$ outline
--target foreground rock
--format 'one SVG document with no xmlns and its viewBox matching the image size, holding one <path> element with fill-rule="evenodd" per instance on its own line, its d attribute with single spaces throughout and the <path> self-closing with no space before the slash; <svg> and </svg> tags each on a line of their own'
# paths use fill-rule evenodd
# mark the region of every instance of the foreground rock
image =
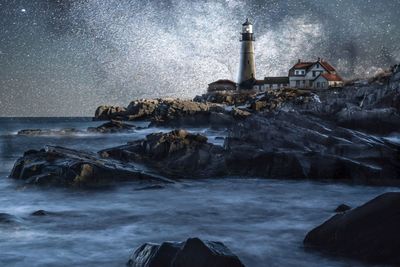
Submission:
<svg viewBox="0 0 400 267">
<path fill-rule="evenodd" d="M 317 228 L 308 233 L 304 241 L 305 246 L 319 250 L 372 263 L 383 264 L 400 265 L 400 231 L 399 227 L 400 221 L 400 193 L 385 193 L 359 207 L 345 213 L 337 214 Z"/>
<path fill-rule="evenodd" d="M 184 242 L 165 242 L 160 245 L 147 243 L 139 247 L 130 258 L 127 265 L 133 267 L 214 267 L 244 267 L 239 258 L 235 255 L 221 242 L 207 241 L 203 241 L 197 238 L 190 238 Z"/>
<path fill-rule="evenodd" d="M 65 186 L 90 187 L 107 186 L 118 182 L 139 179 L 168 182 L 168 180 L 149 172 L 145 172 L 137 169 L 132 165 L 123 164 L 117 161 L 100 159 L 96 154 L 58 147 L 47 146 L 39 151 L 35 150 L 31 150 L 24 153 L 24 156 L 18 159 L 13 168 L 10 177 L 15 179 L 22 180 L 28 184 L 42 185 Z"/>
<path fill-rule="evenodd" d="M 207 137 L 197 134 L 191 134 L 184 130 L 176 130 L 169 133 L 157 133 L 146 136 L 146 139 L 133 142 L 126 145 L 101 151 L 98 153 L 104 158 L 111 158 L 127 162 L 136 162 L 143 163 L 165 176 L 177 178 L 192 178 L 220 176 L 225 173 L 224 162 L 224 149 L 207 142 Z"/>
</svg>

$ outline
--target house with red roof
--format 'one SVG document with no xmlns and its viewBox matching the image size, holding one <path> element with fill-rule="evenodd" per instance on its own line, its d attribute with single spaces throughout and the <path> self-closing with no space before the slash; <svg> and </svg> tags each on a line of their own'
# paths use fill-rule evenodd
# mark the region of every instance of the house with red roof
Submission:
<svg viewBox="0 0 400 267">
<path fill-rule="evenodd" d="M 334 67 L 329 63 L 318 57 L 318 60 L 313 62 L 304 62 L 299 59 L 297 63 L 289 70 L 289 81 L 290 87 L 295 88 L 323 89 L 326 89 L 334 87 L 343 87 L 343 79 L 339 75 Z"/>
</svg>

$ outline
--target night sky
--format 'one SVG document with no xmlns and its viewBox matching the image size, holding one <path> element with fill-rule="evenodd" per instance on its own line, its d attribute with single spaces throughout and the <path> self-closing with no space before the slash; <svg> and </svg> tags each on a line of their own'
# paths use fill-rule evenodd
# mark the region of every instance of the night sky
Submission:
<svg viewBox="0 0 400 267">
<path fill-rule="evenodd" d="M 99 104 L 127 105 L 134 98 L 160 97 L 171 96 L 185 98 L 203 93 L 208 83 L 221 78 L 236 79 L 239 59 L 239 33 L 246 16 L 253 20 L 256 39 L 256 58 L 257 78 L 274 75 L 287 75 L 287 71 L 298 58 L 306 60 L 321 57 L 331 62 L 345 78 L 362 77 L 376 72 L 400 61 L 400 0 L 303 0 L 267 1 L 215 0 L 211 1 L 173 0 L 167 1 L 153 0 L 0 0 L 0 116 L 91 116 Z"/>
</svg>

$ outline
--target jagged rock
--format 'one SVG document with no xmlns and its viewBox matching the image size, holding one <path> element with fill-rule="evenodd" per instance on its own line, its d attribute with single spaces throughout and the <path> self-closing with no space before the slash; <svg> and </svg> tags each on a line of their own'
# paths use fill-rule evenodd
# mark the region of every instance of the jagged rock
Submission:
<svg viewBox="0 0 400 267">
<path fill-rule="evenodd" d="M 109 106 L 99 106 L 96 110 L 94 119 L 97 120 L 106 120 L 117 119 L 121 120 L 125 118 L 127 114 L 126 110 L 127 109 L 123 107 Z"/>
<path fill-rule="evenodd" d="M 345 108 L 336 114 L 339 125 L 351 128 L 358 129 L 364 129 L 370 132 L 376 132 L 385 133 L 395 131 L 400 129 L 400 115 L 395 109 L 391 108 L 384 108 L 378 109 L 364 110 L 358 107 L 353 107 L 349 108 Z"/>
<path fill-rule="evenodd" d="M 334 211 L 336 213 L 341 213 L 345 212 L 352 209 L 351 208 L 351 207 L 345 204 L 342 204 L 338 206 Z"/>
<path fill-rule="evenodd" d="M 233 108 L 231 112 L 231 113 L 234 118 L 243 119 L 244 119 L 252 115 L 251 113 L 245 110 L 244 110 L 237 108 Z"/>
<path fill-rule="evenodd" d="M 304 240 L 305 246 L 311 248 L 322 251 L 332 253 L 341 257 L 347 257 L 377 264 L 388 264 L 396 266 L 400 266 L 400 231 L 398 226 L 400 222 L 400 193 L 385 193 L 359 207 L 344 213 L 337 214 L 321 225 L 309 232 Z"/>
<path fill-rule="evenodd" d="M 167 266 L 174 267 L 245 267 L 244 266 L 238 257 L 231 252 L 223 243 L 211 241 L 203 241 L 197 238 L 190 238 L 184 242 L 165 242 L 160 245 L 147 243 L 139 247 L 130 258 L 127 265 L 133 267 L 165 267 Z"/>
<path fill-rule="evenodd" d="M 137 169 L 132 165 L 123 164 L 114 160 L 107 160 L 99 158 L 96 154 L 59 147 L 47 146 L 39 151 L 31 150 L 26 152 L 23 157 L 19 158 L 15 164 L 10 175 L 11 178 L 22 180 L 28 184 L 62 186 L 94 187 L 111 185 L 119 181 L 125 181 L 137 179 L 145 179 L 167 181 L 167 180 L 157 175 L 142 171 Z"/>
<path fill-rule="evenodd" d="M 126 132 L 130 132 L 134 130 L 136 126 L 124 123 L 122 121 L 110 120 L 112 121 L 103 124 L 97 127 L 90 127 L 86 130 L 88 130 L 88 132 L 102 133 L 109 133 Z"/>
<path fill-rule="evenodd" d="M 333 180 L 344 179 L 362 183 L 366 182 L 389 183 L 399 183 L 400 173 L 399 146 L 388 142 L 383 139 L 343 128 L 338 127 L 334 124 L 314 117 L 304 116 L 300 118 L 298 113 L 292 112 L 280 112 L 261 117 L 255 115 L 232 128 L 224 143 L 225 153 L 225 166 L 230 174 L 235 175 L 275 178 L 290 178 L 329 179 Z"/>
<path fill-rule="evenodd" d="M 201 177 L 210 177 L 224 171 L 223 164 L 223 148 L 207 142 L 207 137 L 197 134 L 191 134 L 184 130 L 176 130 L 169 133 L 156 133 L 148 135 L 145 140 L 141 140 L 129 143 L 123 146 L 104 150 L 99 152 L 102 157 L 107 158 L 112 158 L 129 162 L 138 162 L 143 163 L 157 170 L 164 175 L 171 177 L 190 177 L 194 178 Z"/>
</svg>

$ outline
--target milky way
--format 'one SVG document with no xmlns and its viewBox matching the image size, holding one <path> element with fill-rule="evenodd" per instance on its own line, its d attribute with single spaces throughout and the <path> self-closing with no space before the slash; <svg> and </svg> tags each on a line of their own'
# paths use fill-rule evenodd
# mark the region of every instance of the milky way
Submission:
<svg viewBox="0 0 400 267">
<path fill-rule="evenodd" d="M 257 1 L 227 0 L 199 1 L 179 0 L 161 1 L 123 0 L 0 0 L 0 116 L 70 116 L 91 115 L 97 106 L 102 104 L 127 105 L 133 98 L 162 97 L 170 96 L 188 98 L 203 93 L 209 83 L 221 77 L 236 80 L 239 56 L 239 33 L 243 22 L 247 16 L 253 21 L 256 39 L 256 65 L 258 78 L 274 75 L 287 75 L 287 71 L 298 58 L 306 60 L 322 57 L 330 61 L 346 79 L 370 75 L 400 61 L 400 35 L 398 29 L 400 25 L 400 1 L 338 0 Z"/>
</svg>

